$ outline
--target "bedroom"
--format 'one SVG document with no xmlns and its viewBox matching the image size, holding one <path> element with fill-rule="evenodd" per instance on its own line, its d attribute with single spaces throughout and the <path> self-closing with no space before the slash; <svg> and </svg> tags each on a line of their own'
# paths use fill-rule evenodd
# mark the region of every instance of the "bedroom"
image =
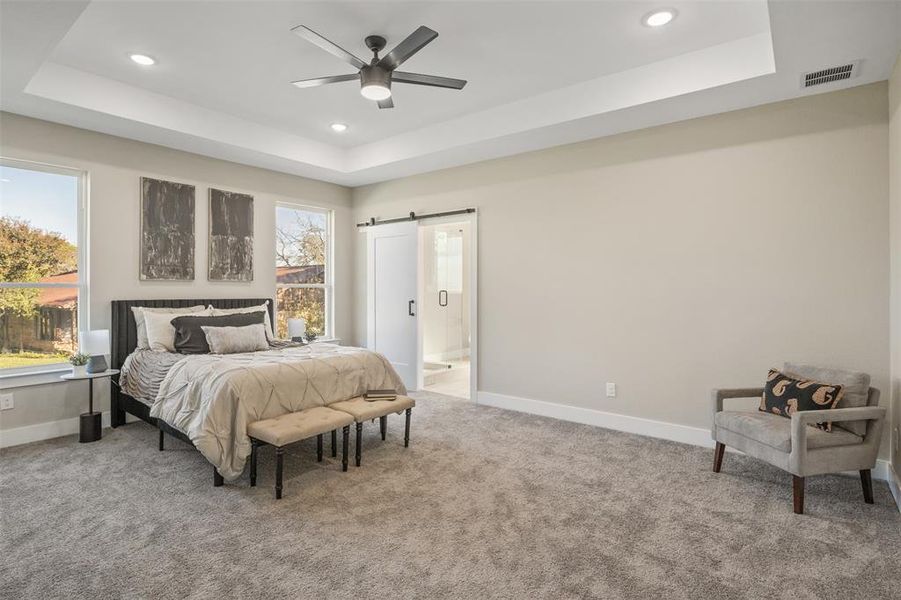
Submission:
<svg viewBox="0 0 901 600">
<path fill-rule="evenodd" d="M 0 281 L 6 290 L 54 291 L 5 334 L 3 359 L 28 361 L 45 354 L 53 367 L 5 363 L 0 375 L 2 594 L 10 597 L 890 597 L 901 584 L 901 8 L 898 2 L 0 2 L 0 212 L 67 239 L 68 267 L 39 278 Z M 360 468 L 354 424 L 337 426 L 335 457 L 326 433 L 322 462 L 317 461 L 319 433 L 286 447 L 283 498 L 275 499 L 276 451 L 259 447 L 257 485 L 250 487 L 250 442 L 235 430 L 240 474 L 215 487 L 210 457 L 129 412 L 128 423 L 111 429 L 111 383 L 61 380 L 80 333 L 109 331 L 109 351 L 97 352 L 120 371 L 113 302 L 179 300 L 269 303 L 274 337 L 289 338 L 288 318 L 302 318 L 309 345 L 285 352 L 366 348 L 386 357 L 416 403 L 405 448 L 405 416 L 362 425 Z M 795 514 L 799 472 L 730 443 L 716 475 L 711 389 L 765 387 L 768 369 L 796 362 L 867 374 L 884 414 L 871 465 L 817 471 L 800 488 L 803 514 Z M 422 235 L 440 222 L 470 223 L 470 400 L 417 390 L 426 357 L 419 308 L 438 298 L 421 268 Z M 461 90 L 393 82 L 391 110 L 362 97 L 355 80 L 315 87 L 290 86 L 290 82 L 355 72 L 356 68 L 292 30 L 301 24 L 366 61 L 372 55 L 365 36 L 387 38 L 383 56 L 422 25 L 439 32 L 402 69 L 467 80 Z M 153 278 L 143 179 L 193 187 L 180 280 Z M 217 280 L 212 203 L 217 191 L 252 198 L 245 268 Z M 60 210 L 38 210 L 30 195 L 16 194 L 26 175 L 61 177 Z M 396 258 L 382 262 L 394 284 L 371 286 L 378 237 L 392 238 Z M 102 427 L 98 441 L 79 444 L 90 391 Z M 851 64 L 850 77 L 803 88 L 803 74 Z M 812 547 L 817 554 L 786 573 L 784 554 Z M 386 289 L 392 312 L 380 328 L 374 289 Z M 760 398 L 726 399 L 724 410 L 756 411 Z M 353 379 L 355 389 L 328 396 L 338 402 L 375 385 Z M 125 311 L 125 340 L 136 344 L 137 324 Z M 349 470 L 342 471 L 343 428 L 349 426 Z M 670 9 L 674 19 L 649 27 L 646 17 Z M 23 255 L 21 247 L 3 245 L 4 261 Z M 864 502 L 867 470 L 874 503 Z"/>
</svg>

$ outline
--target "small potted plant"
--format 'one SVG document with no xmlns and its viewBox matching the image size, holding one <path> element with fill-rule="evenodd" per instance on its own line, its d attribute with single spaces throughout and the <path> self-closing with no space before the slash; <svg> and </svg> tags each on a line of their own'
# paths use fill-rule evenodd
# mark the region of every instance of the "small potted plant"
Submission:
<svg viewBox="0 0 901 600">
<path fill-rule="evenodd" d="M 318 338 L 318 334 L 314 331 L 308 330 L 306 333 L 306 340 L 308 344 L 312 344 Z"/>
<path fill-rule="evenodd" d="M 75 353 L 70 356 L 69 361 L 73 366 L 73 375 L 81 376 L 86 374 L 86 366 L 90 358 L 87 354 L 79 353 Z"/>
</svg>

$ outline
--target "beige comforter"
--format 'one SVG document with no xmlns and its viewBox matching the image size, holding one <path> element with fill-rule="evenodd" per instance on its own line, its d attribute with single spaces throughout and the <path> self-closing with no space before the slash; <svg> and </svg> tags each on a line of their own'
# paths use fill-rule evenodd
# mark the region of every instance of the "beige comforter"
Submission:
<svg viewBox="0 0 901 600">
<path fill-rule="evenodd" d="M 317 406 L 322 406 L 361 395 L 368 389 L 393 389 L 405 394 L 404 384 L 388 361 L 381 355 L 364 349 L 326 344 L 315 344 L 310 346 L 232 355 L 190 355 L 173 365 L 163 381 L 150 413 L 187 435 L 203 455 L 216 467 L 224 478 L 233 479 L 241 475 L 251 448 L 246 428 L 249 423 Z"/>
</svg>

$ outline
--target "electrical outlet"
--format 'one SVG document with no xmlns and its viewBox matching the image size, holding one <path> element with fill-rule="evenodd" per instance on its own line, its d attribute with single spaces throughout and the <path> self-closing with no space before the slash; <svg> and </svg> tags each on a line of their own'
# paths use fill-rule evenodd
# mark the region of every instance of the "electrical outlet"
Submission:
<svg viewBox="0 0 901 600">
<path fill-rule="evenodd" d="M 0 410 L 6 410 L 13 409 L 14 405 L 13 394 L 9 393 L 7 394 L 0 394 Z"/>
<path fill-rule="evenodd" d="M 606 396 L 609 398 L 616 398 L 616 384 L 611 382 L 606 382 Z"/>
</svg>

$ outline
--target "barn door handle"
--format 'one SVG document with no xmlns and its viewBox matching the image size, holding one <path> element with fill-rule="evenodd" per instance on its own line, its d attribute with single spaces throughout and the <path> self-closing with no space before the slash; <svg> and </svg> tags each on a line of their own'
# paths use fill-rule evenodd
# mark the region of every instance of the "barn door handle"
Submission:
<svg viewBox="0 0 901 600">
<path fill-rule="evenodd" d="M 408 305 L 408 312 L 409 316 L 415 316 L 413 309 L 414 303 L 415 305 L 415 300 L 409 300 Z"/>
<path fill-rule="evenodd" d="M 448 306 L 448 294 L 447 290 L 439 290 L 438 296 L 438 300 L 439 306 L 444 307 Z"/>
</svg>

